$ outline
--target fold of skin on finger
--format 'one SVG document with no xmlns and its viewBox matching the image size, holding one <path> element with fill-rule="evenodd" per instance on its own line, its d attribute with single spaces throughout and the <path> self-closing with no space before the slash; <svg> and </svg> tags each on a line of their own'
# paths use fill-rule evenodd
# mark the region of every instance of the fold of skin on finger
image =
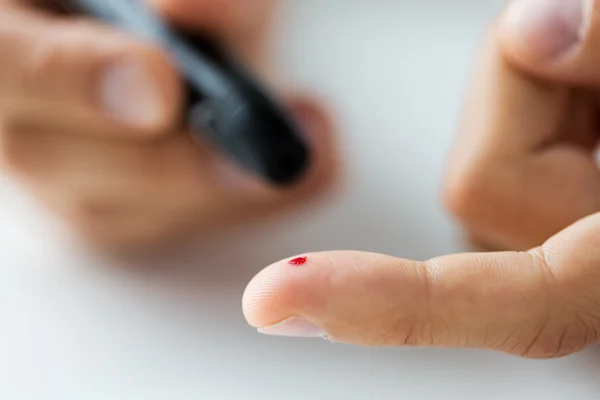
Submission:
<svg viewBox="0 0 600 400">
<path fill-rule="evenodd" d="M 458 137 L 449 159 L 444 192 L 444 201 L 448 208 L 478 240 L 503 249 L 525 249 L 540 245 L 549 237 L 580 218 L 600 210 L 600 175 L 592 156 L 598 132 L 595 102 L 589 92 L 547 82 L 520 70 L 505 59 L 497 44 L 497 25 L 493 26 L 483 45 L 466 103 Z"/>
<path fill-rule="evenodd" d="M 350 344 L 384 346 L 429 346 L 451 348 L 483 348 L 531 358 L 549 358 L 567 355 L 598 342 L 600 329 L 600 280 L 598 242 L 600 215 L 577 224 L 548 241 L 544 246 L 525 252 L 456 254 L 423 262 L 411 261 L 378 254 L 344 251 L 306 254 L 307 262 L 301 266 L 290 266 L 285 259 L 262 270 L 250 283 L 244 293 L 243 310 L 249 323 L 256 328 L 269 328 L 291 318 L 301 318 L 319 326 L 332 341 Z"/>
</svg>

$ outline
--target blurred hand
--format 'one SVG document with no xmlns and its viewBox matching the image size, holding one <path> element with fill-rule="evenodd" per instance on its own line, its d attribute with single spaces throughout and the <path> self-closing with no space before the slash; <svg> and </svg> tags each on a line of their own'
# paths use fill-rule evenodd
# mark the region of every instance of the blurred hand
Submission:
<svg viewBox="0 0 600 400">
<path fill-rule="evenodd" d="M 543 358 L 564 356 L 598 342 L 600 331 L 600 213 L 600 173 L 593 159 L 598 135 L 598 86 L 600 82 L 600 2 L 575 0 L 516 0 L 492 27 L 482 50 L 470 94 L 460 138 L 452 157 L 445 195 L 450 209 L 479 239 L 498 247 L 531 249 L 527 251 L 453 255 L 420 263 L 376 254 L 345 252 L 310 253 L 304 266 L 292 266 L 280 261 L 260 273 L 250 284 L 244 296 L 244 311 L 249 323 L 267 334 L 295 336 L 323 336 L 339 342 L 362 345 L 463 347 L 491 349 L 526 357 Z"/>
<path fill-rule="evenodd" d="M 85 240 L 104 246 L 142 246 L 161 242 L 192 231 L 208 232 L 231 223 L 242 223 L 267 215 L 316 193 L 330 182 L 333 174 L 331 126 L 322 109 L 309 99 L 286 94 L 290 106 L 304 126 L 316 154 L 311 171 L 299 185 L 284 192 L 267 188 L 231 165 L 208 147 L 194 144 L 187 133 L 175 130 L 182 105 L 182 88 L 169 58 L 156 48 L 99 23 L 54 13 L 50 8 L 34 7 L 31 1 L 0 0 L 0 148 L 2 165 L 46 205 L 64 217 Z M 151 5 L 168 18 L 186 28 L 212 32 L 260 74 L 265 74 L 269 63 L 265 56 L 268 23 L 275 7 L 274 0 L 153 0 Z M 43 6 L 54 2 L 39 1 Z"/>
</svg>

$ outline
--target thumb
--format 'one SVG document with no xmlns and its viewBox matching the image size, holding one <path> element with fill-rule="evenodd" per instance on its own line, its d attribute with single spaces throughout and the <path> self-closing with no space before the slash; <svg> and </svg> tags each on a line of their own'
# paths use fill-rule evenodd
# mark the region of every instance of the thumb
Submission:
<svg viewBox="0 0 600 400">
<path fill-rule="evenodd" d="M 122 125 L 126 128 L 150 130 L 159 132 L 172 125 L 179 111 L 180 89 L 177 75 L 168 58 L 148 44 L 143 43 L 117 31 L 92 22 L 69 19 L 57 19 L 11 8 L 0 16 L 0 46 L 4 60 L 0 68 L 0 104 L 6 124 L 51 127 L 58 131 L 68 130 L 76 123 L 76 130 L 87 132 L 91 130 L 110 131 L 107 126 Z"/>
<path fill-rule="evenodd" d="M 600 45 L 600 8 L 596 0 L 513 0 L 499 21 L 499 31 L 501 45 L 506 56 L 517 65 L 535 75 L 563 83 L 592 85 L 600 83 L 600 57 L 597 52 Z"/>
<path fill-rule="evenodd" d="M 244 312 L 249 323 L 264 334 L 305 337 L 326 337 L 338 342 L 351 344 L 385 346 L 419 346 L 485 348 L 533 358 L 544 358 L 562 356 L 582 349 L 598 340 L 600 320 L 600 246 L 600 215 L 581 221 L 550 240 L 542 247 L 526 252 L 517 252 L 453 255 L 422 262 L 410 261 L 377 254 L 344 251 L 310 254 L 298 261 L 282 261 L 267 268 L 256 276 L 245 291 L 243 302 Z"/>
</svg>

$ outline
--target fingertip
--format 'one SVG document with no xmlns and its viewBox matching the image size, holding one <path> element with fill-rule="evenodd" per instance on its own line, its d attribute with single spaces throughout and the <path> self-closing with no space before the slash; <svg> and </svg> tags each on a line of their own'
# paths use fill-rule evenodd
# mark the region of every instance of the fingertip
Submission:
<svg viewBox="0 0 600 400">
<path fill-rule="evenodd" d="M 532 50 L 528 43 L 519 32 L 518 23 L 514 22 L 517 19 L 514 16 L 515 12 L 511 11 L 513 2 L 511 3 L 495 22 L 492 29 L 492 39 L 497 47 L 502 61 L 505 61 L 509 65 L 519 70 L 528 72 L 533 74 L 538 73 L 539 65 L 540 61 Z"/>
<path fill-rule="evenodd" d="M 511 2 L 502 16 L 501 21 L 502 30 L 515 50 L 529 58 L 550 61 L 560 56 L 581 41 L 581 32 L 585 25 L 584 14 L 585 0 L 520 0 Z"/>
<path fill-rule="evenodd" d="M 280 261 L 262 271 L 250 282 L 244 295 L 244 313 L 249 324 L 263 333 L 271 335 L 303 337 L 315 335 L 330 338 L 337 342 L 360 344 L 381 344 L 402 341 L 403 331 L 398 331 L 396 325 L 400 324 L 402 329 L 408 329 L 418 310 L 422 309 L 424 286 L 422 282 L 422 269 L 417 266 L 422 264 L 378 254 L 352 251 L 332 251 L 334 252 L 313 253 Z"/>
<path fill-rule="evenodd" d="M 242 306 L 244 315 L 248 323 L 255 328 L 261 328 L 275 324 L 299 313 L 303 313 L 313 308 L 313 303 L 322 303 L 323 296 L 327 295 L 323 277 L 327 272 L 329 260 L 325 254 L 312 253 L 288 258 L 277 262 L 260 271 L 248 284 L 243 295 Z"/>
<path fill-rule="evenodd" d="M 596 45 L 597 25 L 594 21 L 597 11 L 594 0 L 522 0 L 518 1 L 512 0 L 498 21 L 497 32 L 501 49 L 507 60 L 523 70 L 546 79 L 557 79 L 562 82 L 578 82 L 593 79 L 597 67 L 593 66 L 593 71 L 589 71 L 590 63 L 595 64 L 594 57 Z"/>
<path fill-rule="evenodd" d="M 259 272 L 250 282 L 245 289 L 242 300 L 242 305 L 243 313 L 248 323 L 255 328 L 259 328 L 266 325 L 271 321 L 275 321 L 277 317 L 271 317 L 271 310 L 276 303 L 277 298 L 280 292 L 279 287 L 283 277 L 282 270 L 279 266 L 280 261 Z"/>
</svg>

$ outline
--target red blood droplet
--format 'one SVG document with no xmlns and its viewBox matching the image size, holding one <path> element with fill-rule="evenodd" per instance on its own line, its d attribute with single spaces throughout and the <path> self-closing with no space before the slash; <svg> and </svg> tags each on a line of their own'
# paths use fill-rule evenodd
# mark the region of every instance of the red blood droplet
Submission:
<svg viewBox="0 0 600 400">
<path fill-rule="evenodd" d="M 299 266 L 300 266 L 306 263 L 307 259 L 307 257 L 300 257 L 290 260 L 289 263 L 290 265 Z"/>
</svg>

